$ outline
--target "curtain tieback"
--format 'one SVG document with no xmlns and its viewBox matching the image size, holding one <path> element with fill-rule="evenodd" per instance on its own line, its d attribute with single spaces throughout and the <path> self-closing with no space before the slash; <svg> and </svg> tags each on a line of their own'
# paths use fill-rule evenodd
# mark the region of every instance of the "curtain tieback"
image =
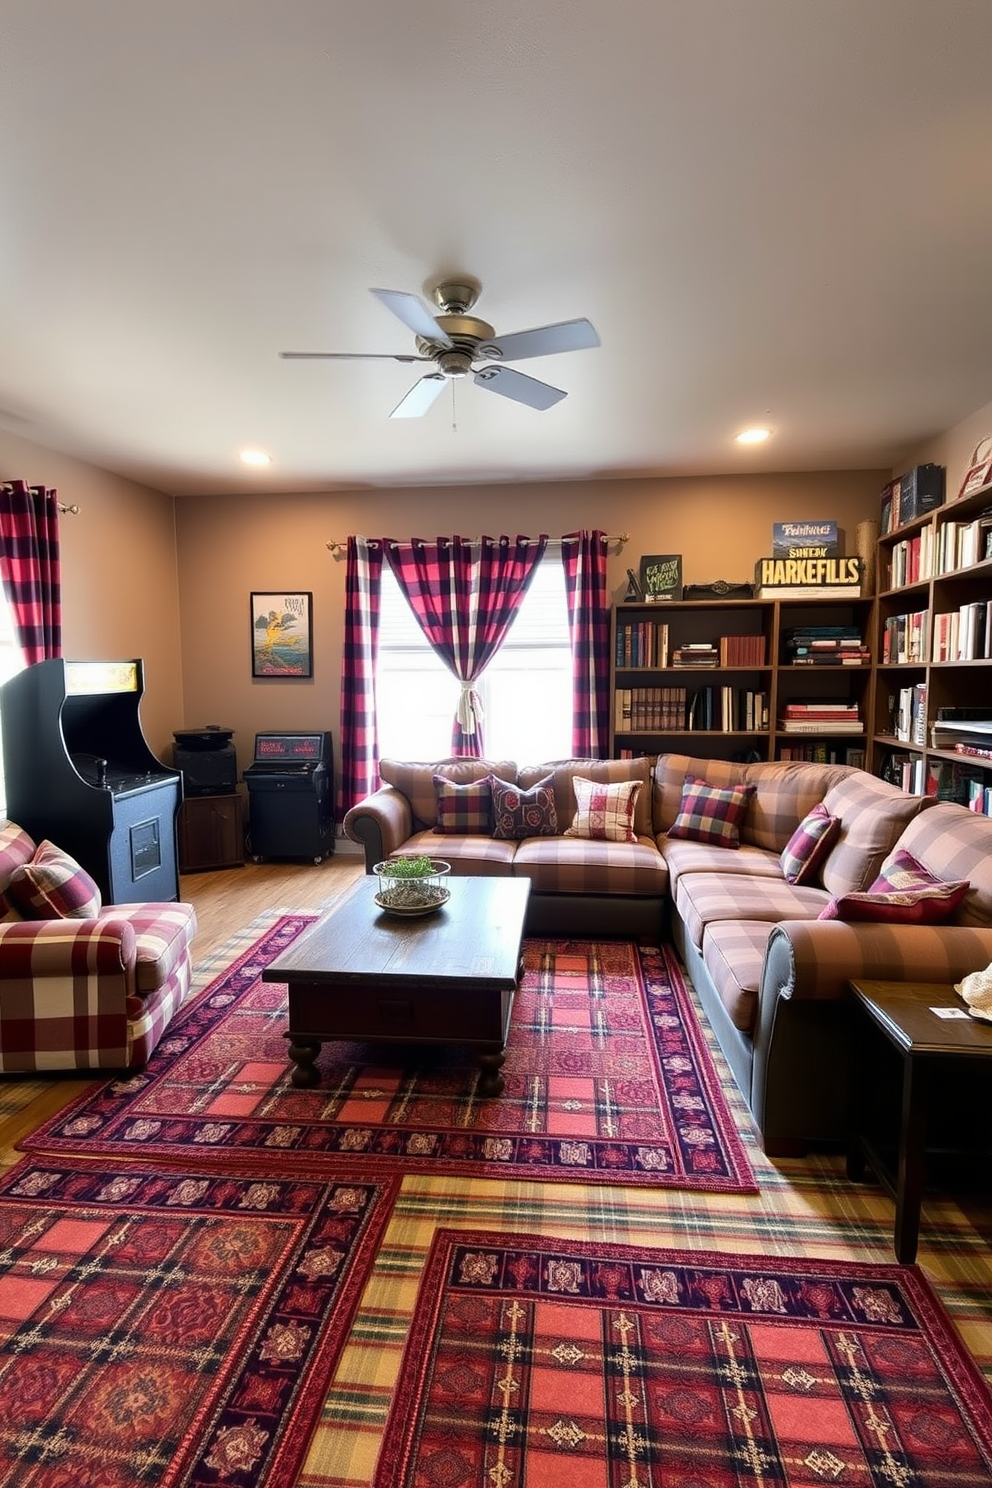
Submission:
<svg viewBox="0 0 992 1488">
<path fill-rule="evenodd" d="M 457 719 L 462 732 L 467 735 L 475 734 L 478 724 L 484 720 L 484 711 L 479 693 L 475 689 L 472 680 L 462 680 L 460 684 L 460 693 L 456 713 Z"/>
</svg>

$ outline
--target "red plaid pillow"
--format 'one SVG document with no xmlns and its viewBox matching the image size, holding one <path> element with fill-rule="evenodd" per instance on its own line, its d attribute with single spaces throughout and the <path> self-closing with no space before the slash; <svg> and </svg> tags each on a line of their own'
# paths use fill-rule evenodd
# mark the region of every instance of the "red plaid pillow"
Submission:
<svg viewBox="0 0 992 1488">
<path fill-rule="evenodd" d="M 970 886 L 969 881 L 940 881 L 907 851 L 899 849 L 883 865 L 882 871 L 866 892 L 847 894 L 831 900 L 818 919 L 839 919 L 844 921 L 928 925 L 946 923 L 961 904 Z"/>
<path fill-rule="evenodd" d="M 492 835 L 492 792 L 489 776 L 474 782 L 459 784 L 436 773 L 432 778 L 436 794 L 437 814 L 433 831 L 438 834 L 475 835 Z"/>
<path fill-rule="evenodd" d="M 642 784 L 639 780 L 608 783 L 598 782 L 576 775 L 572 782 L 578 808 L 564 835 L 589 839 L 637 843 L 637 836 L 633 829 L 634 810 Z"/>
<path fill-rule="evenodd" d="M 753 784 L 739 785 L 723 788 L 712 787 L 696 777 L 688 777 L 684 785 L 679 811 L 667 834 L 671 838 L 684 839 L 735 849 L 740 847 L 740 830 L 750 800 L 756 788 Z"/>
<path fill-rule="evenodd" d="M 26 831 L 15 823 L 8 821 L 0 831 L 0 914 L 12 907 L 7 895 L 9 883 L 14 871 L 25 864 L 30 862 L 38 846 Z"/>
<path fill-rule="evenodd" d="M 493 837 L 499 839 L 519 839 L 538 836 L 556 836 L 558 831 L 553 785 L 554 777 L 550 775 L 526 790 L 490 776 L 493 810 Z"/>
<path fill-rule="evenodd" d="M 809 884 L 815 880 L 819 867 L 835 842 L 840 831 L 840 818 L 830 815 L 822 801 L 812 809 L 796 829 L 780 856 L 780 862 L 786 882 L 798 885 Z"/>
<path fill-rule="evenodd" d="M 14 870 L 8 889 L 8 896 L 15 909 L 27 919 L 95 918 L 101 911 L 101 896 L 98 886 L 89 874 L 70 856 L 46 839 L 39 845 L 31 862 Z"/>
</svg>

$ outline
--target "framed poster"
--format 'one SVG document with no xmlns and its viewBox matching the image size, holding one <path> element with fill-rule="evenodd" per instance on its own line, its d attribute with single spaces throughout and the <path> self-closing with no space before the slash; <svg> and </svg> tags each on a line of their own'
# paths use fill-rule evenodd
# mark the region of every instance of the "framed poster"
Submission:
<svg viewBox="0 0 992 1488">
<path fill-rule="evenodd" d="M 682 555 L 647 555 L 641 557 L 639 577 L 642 591 L 646 601 L 671 599 L 678 600 L 682 598 Z"/>
<path fill-rule="evenodd" d="M 252 674 L 256 678 L 311 678 L 313 673 L 312 592 L 252 592 L 250 596 L 251 608 Z"/>
</svg>

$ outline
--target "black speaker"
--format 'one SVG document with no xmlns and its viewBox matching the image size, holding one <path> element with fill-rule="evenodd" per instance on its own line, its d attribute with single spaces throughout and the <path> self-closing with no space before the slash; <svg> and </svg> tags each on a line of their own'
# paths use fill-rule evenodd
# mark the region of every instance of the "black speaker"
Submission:
<svg viewBox="0 0 992 1488">
<path fill-rule="evenodd" d="M 185 796 L 199 796 L 230 794 L 237 789 L 237 765 L 236 750 L 231 741 L 233 731 L 210 726 L 202 730 L 184 730 L 175 732 L 174 767 L 182 772 Z"/>
</svg>

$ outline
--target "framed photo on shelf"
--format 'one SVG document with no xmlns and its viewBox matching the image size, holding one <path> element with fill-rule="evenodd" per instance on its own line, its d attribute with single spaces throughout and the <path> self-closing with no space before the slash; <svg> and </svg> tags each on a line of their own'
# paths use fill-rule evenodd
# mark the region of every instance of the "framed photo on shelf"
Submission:
<svg viewBox="0 0 992 1488">
<path fill-rule="evenodd" d="M 666 555 L 645 555 L 640 558 L 639 579 L 645 601 L 679 600 L 682 596 L 682 555 L 668 554 Z"/>
<path fill-rule="evenodd" d="M 250 596 L 251 618 L 252 677 L 268 679 L 312 678 L 313 672 L 312 592 L 286 592 L 252 591 Z"/>
</svg>

